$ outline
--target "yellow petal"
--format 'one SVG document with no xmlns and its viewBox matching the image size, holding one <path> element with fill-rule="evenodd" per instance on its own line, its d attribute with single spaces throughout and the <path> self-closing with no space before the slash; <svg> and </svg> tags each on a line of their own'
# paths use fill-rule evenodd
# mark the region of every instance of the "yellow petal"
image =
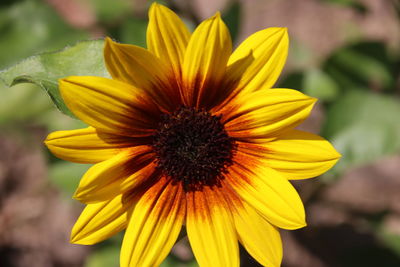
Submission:
<svg viewBox="0 0 400 267">
<path fill-rule="evenodd" d="M 237 97 L 217 113 L 223 116 L 222 120 L 225 124 L 225 127 L 230 136 L 240 139 L 269 138 L 291 129 L 297 126 L 307 118 L 316 100 L 301 93 L 295 90 L 287 89 L 275 89 L 273 90 L 260 90 L 241 97 Z"/>
<path fill-rule="evenodd" d="M 133 136 L 143 136 L 150 135 L 157 126 L 157 122 L 160 112 L 157 107 L 144 92 L 128 84 L 114 80 L 99 77 L 83 76 L 74 76 L 60 80 L 60 89 L 63 99 L 70 110 L 79 118 L 83 121 L 99 130 L 120 135 Z"/>
<path fill-rule="evenodd" d="M 263 166 L 262 162 L 256 162 L 252 159 L 238 151 L 235 157 L 235 163 L 231 166 L 226 178 L 229 183 L 238 194 L 244 200 L 266 219 L 272 224 L 280 228 L 289 229 L 297 229 L 305 226 L 305 213 L 302 201 L 294 188 L 286 178 L 273 169 Z"/>
<path fill-rule="evenodd" d="M 252 62 L 254 59 L 250 53 L 248 56 L 238 60 L 234 62 L 234 63 L 227 67 L 224 79 L 222 82 L 215 86 L 213 94 L 209 94 L 212 96 L 207 99 L 207 103 L 210 103 L 205 108 L 213 113 L 217 112 L 231 103 L 232 100 L 241 95 L 240 93 L 243 91 L 242 88 L 238 87 L 242 74 Z"/>
<path fill-rule="evenodd" d="M 284 174 L 290 179 L 304 179 L 318 176 L 330 169 L 337 162 L 340 157 L 340 155 L 328 141 L 314 134 L 296 130 L 293 130 L 280 136 L 274 140 L 261 145 L 267 150 L 267 154 L 265 156 L 267 165 L 272 168 Z"/>
<path fill-rule="evenodd" d="M 107 160 L 93 166 L 84 174 L 74 195 L 74 198 L 86 204 L 95 203 L 110 199 L 133 188 L 137 184 L 149 177 L 154 171 L 154 165 L 150 163 L 154 158 L 153 154 L 150 153 L 151 149 L 145 146 L 139 146 L 121 152 L 117 155 Z"/>
<path fill-rule="evenodd" d="M 252 62 L 241 75 L 241 79 L 238 87 L 247 92 L 252 92 L 257 90 L 270 88 L 274 85 L 280 74 L 284 66 L 287 57 L 289 42 L 286 28 L 269 28 L 255 33 L 246 39 L 233 53 L 229 59 L 228 66 L 232 65 L 237 61 L 247 56 L 250 52 L 254 58 Z"/>
<path fill-rule="evenodd" d="M 83 211 L 72 229 L 71 238 L 71 243 L 86 245 L 91 245 L 102 241 L 110 237 L 126 228 L 128 220 L 126 212 L 134 207 L 134 201 L 128 201 L 124 202 L 121 194 L 112 199 L 94 204 L 87 205 Z"/>
<path fill-rule="evenodd" d="M 144 194 L 135 207 L 131 216 L 124 238 L 121 250 L 121 257 L 120 261 L 122 267 L 141 266 L 159 266 L 164 259 L 168 254 L 175 242 L 180 232 L 185 215 L 185 210 L 184 193 L 180 184 L 166 183 L 165 179 L 161 179 L 158 183 L 153 186 Z"/>
<path fill-rule="evenodd" d="M 160 105 L 169 110 L 175 105 L 181 105 L 179 91 L 175 86 L 170 86 L 170 81 L 173 80 L 174 75 L 171 68 L 158 58 L 154 54 L 143 48 L 137 46 L 113 42 L 110 38 L 105 38 L 104 57 L 107 68 L 113 78 L 132 85 L 145 91 L 149 95 Z"/>
<path fill-rule="evenodd" d="M 190 38 L 190 32 L 180 18 L 175 13 L 165 6 L 155 3 L 153 3 L 150 8 L 149 13 L 149 24 L 147 30 L 147 42 L 148 50 L 155 54 L 155 55 L 174 71 L 176 78 L 179 78 L 181 74 L 181 67 L 183 64 L 184 54 Z"/>
<path fill-rule="evenodd" d="M 183 66 L 183 75 L 185 104 L 189 106 L 203 107 L 207 105 L 206 101 L 213 98 L 218 91 L 219 83 L 224 77 L 227 62 L 231 53 L 232 48 L 232 44 L 229 32 L 219 13 L 211 18 L 206 20 L 200 24 L 194 32 L 191 37 L 185 54 Z"/>
<path fill-rule="evenodd" d="M 49 134 L 46 139 L 45 143 L 51 152 L 56 156 L 61 159 L 79 163 L 97 163 L 106 160 L 120 152 L 121 144 L 119 147 L 117 144 L 108 142 L 92 127 L 87 127 L 89 128 L 63 131 L 57 131 Z"/>
<path fill-rule="evenodd" d="M 189 241 L 197 261 L 201 267 L 208 267 L 221 266 L 232 267 L 239 266 L 239 258 L 237 236 L 235 231 L 232 217 L 230 213 L 229 207 L 225 201 L 223 195 L 219 192 L 217 188 L 211 189 L 208 186 L 203 188 L 203 191 L 196 191 L 187 193 L 187 217 L 186 224 Z"/>
<path fill-rule="evenodd" d="M 239 239 L 243 246 L 253 258 L 255 258 L 258 262 L 264 266 L 279 267 L 281 264 L 283 251 L 281 238 L 278 230 L 263 218 L 251 207 L 245 203 L 242 205 L 235 204 L 235 212 L 232 212 Z"/>
</svg>

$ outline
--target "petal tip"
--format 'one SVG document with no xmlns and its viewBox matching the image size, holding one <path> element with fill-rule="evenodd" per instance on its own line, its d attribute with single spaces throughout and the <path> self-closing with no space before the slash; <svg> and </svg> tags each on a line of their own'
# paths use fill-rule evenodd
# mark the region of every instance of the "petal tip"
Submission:
<svg viewBox="0 0 400 267">
<path fill-rule="evenodd" d="M 105 37 L 104 47 L 103 52 L 106 59 L 107 57 L 107 55 L 113 53 L 116 48 L 116 46 L 121 45 L 118 42 L 107 36 L 108 37 Z"/>
<path fill-rule="evenodd" d="M 74 83 L 79 82 L 79 79 L 84 76 L 69 76 L 62 78 L 57 81 L 59 81 L 59 85 L 61 86 L 66 84 L 67 83 Z"/>
<path fill-rule="evenodd" d="M 150 6 L 148 12 L 148 16 L 150 21 L 151 20 L 155 17 L 157 12 L 159 8 L 159 4 L 157 2 L 153 2 Z"/>
<path fill-rule="evenodd" d="M 312 97 L 310 97 L 310 101 L 314 104 L 318 101 L 318 98 Z"/>
<path fill-rule="evenodd" d="M 156 9 L 160 10 L 158 9 L 162 8 L 166 8 L 165 6 L 156 2 L 153 2 L 150 6 L 149 10 L 149 14 L 152 12 L 158 11 Z"/>
<path fill-rule="evenodd" d="M 305 95 L 305 99 L 302 100 L 306 102 L 304 103 L 307 103 L 307 107 L 308 106 L 312 108 L 315 105 L 318 100 L 317 98 L 313 97 L 312 97 Z"/>
<path fill-rule="evenodd" d="M 70 77 L 63 77 L 65 78 L 58 79 L 58 82 L 60 86 L 65 83 L 70 81 L 69 80 Z"/>
<path fill-rule="evenodd" d="M 279 27 L 279 30 L 284 34 L 288 34 L 288 28 L 286 27 Z"/>
<path fill-rule="evenodd" d="M 79 238 L 77 238 L 78 234 L 75 230 L 75 226 L 74 226 L 71 232 L 70 237 L 70 241 L 68 241 L 72 244 L 79 244 Z"/>
<path fill-rule="evenodd" d="M 278 39 L 280 44 L 286 47 L 288 47 L 289 43 L 289 39 L 288 28 L 286 27 L 276 27 L 276 33 L 279 37 Z"/>
<path fill-rule="evenodd" d="M 342 157 L 341 153 L 340 153 L 334 148 L 332 144 L 331 143 L 332 148 L 332 152 L 331 150 L 332 156 L 332 160 L 336 161 L 335 162 L 334 164 L 336 164 L 337 161 Z"/>
<path fill-rule="evenodd" d="M 71 110 L 70 106 L 70 101 L 67 100 L 70 98 L 71 98 L 71 91 L 74 91 L 75 87 L 70 85 L 78 84 L 80 83 L 80 79 L 79 81 L 80 76 L 69 76 L 58 80 L 59 84 L 59 89 L 61 96 L 64 100 L 64 101 L 67 106 Z"/>
<path fill-rule="evenodd" d="M 333 159 L 339 160 L 342 156 L 342 154 L 338 151 L 337 150 L 330 141 L 329 143 L 331 147 L 331 151 L 333 156 Z"/>
<path fill-rule="evenodd" d="M 105 49 L 110 48 L 111 50 L 111 46 L 113 46 L 116 42 L 111 38 L 107 36 L 106 38 L 105 36 L 104 50 L 107 50 Z"/>
<path fill-rule="evenodd" d="M 66 98 L 67 96 L 65 95 L 66 87 L 71 87 L 67 85 L 71 85 L 69 84 L 73 83 L 74 79 L 73 76 L 69 76 L 58 80 L 59 88 L 60 93 L 62 98 L 63 98 L 66 105 L 68 106 L 68 101 L 67 103 Z"/>
<path fill-rule="evenodd" d="M 92 245 L 95 243 L 88 242 L 83 239 L 79 238 L 77 234 L 73 236 L 72 237 L 72 232 L 71 234 L 70 241 L 68 241 L 72 244 L 83 245 Z"/>
<path fill-rule="evenodd" d="M 56 147 L 55 146 L 52 141 L 54 140 L 48 139 L 50 137 L 47 137 L 43 142 L 43 143 L 47 148 L 49 150 L 53 153 L 52 154 L 56 156 L 56 153 L 52 150 Z"/>
<path fill-rule="evenodd" d="M 279 227 L 286 230 L 295 230 L 303 228 L 307 226 L 307 224 L 304 218 L 298 221 L 292 221 L 292 223 L 291 224 L 286 226 L 287 227 Z"/>
<path fill-rule="evenodd" d="M 77 200 L 81 202 L 82 202 L 82 193 L 80 189 L 80 187 L 78 187 L 74 193 L 73 192 L 72 199 Z"/>
<path fill-rule="evenodd" d="M 300 217 L 298 219 L 296 228 L 293 229 L 298 229 L 303 228 L 307 226 L 306 217 L 305 209 L 304 208 L 299 212 L 298 216 Z"/>
<path fill-rule="evenodd" d="M 275 27 L 274 30 L 275 28 L 275 32 L 276 34 L 280 34 L 281 38 L 287 38 L 288 36 L 288 28 L 286 27 Z M 269 28 L 265 29 L 268 30 L 268 29 Z"/>
<path fill-rule="evenodd" d="M 46 139 L 43 140 L 43 142 L 48 148 L 49 146 L 50 144 L 51 146 L 51 141 L 53 140 L 52 135 L 53 137 L 54 133 L 50 133 L 46 138 Z"/>
<path fill-rule="evenodd" d="M 155 7 L 157 7 L 161 5 L 155 1 L 152 3 L 151 2 L 150 9 L 151 9 Z"/>
<path fill-rule="evenodd" d="M 79 224 L 76 223 L 73 227 L 71 231 L 70 237 L 70 241 L 68 241 L 72 244 L 85 245 L 92 245 L 96 243 L 97 242 L 90 241 L 93 240 L 89 238 L 88 240 L 87 235 L 83 234 L 82 233 L 82 229 Z"/>
<path fill-rule="evenodd" d="M 202 23 L 207 22 L 213 23 L 218 22 L 222 20 L 221 18 L 221 14 L 218 10 L 214 15 L 203 21 L 204 22 Z"/>
</svg>

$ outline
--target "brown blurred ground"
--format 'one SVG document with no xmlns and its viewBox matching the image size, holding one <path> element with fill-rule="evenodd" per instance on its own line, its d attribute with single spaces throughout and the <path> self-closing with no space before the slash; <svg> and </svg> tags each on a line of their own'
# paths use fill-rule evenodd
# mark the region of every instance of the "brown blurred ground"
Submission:
<svg viewBox="0 0 400 267">
<path fill-rule="evenodd" d="M 69 232 L 79 212 L 78 207 L 62 200 L 59 192 L 50 185 L 47 174 L 47 165 L 42 141 L 45 133 L 43 129 L 36 129 L 28 128 L 29 136 L 25 136 L 9 132 L 0 134 L 0 261 L 0 266 L 9 267 L 50 267 L 54 266 L 67 267 L 81 267 L 88 251 L 85 247 L 69 244 Z"/>
</svg>

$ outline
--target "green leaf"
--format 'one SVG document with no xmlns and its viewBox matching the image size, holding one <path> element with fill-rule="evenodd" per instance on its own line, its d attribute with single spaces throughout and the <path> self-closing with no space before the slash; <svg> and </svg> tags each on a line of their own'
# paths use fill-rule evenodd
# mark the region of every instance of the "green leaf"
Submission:
<svg viewBox="0 0 400 267">
<path fill-rule="evenodd" d="M 103 61 L 103 40 L 97 40 L 82 42 L 58 52 L 46 53 L 31 57 L 21 62 L 10 68 L 0 72 L 0 79 L 8 86 L 12 86 L 21 83 L 32 83 L 38 85 L 47 92 L 58 109 L 69 116 L 73 117 L 72 113 L 67 108 L 60 94 L 58 86 L 58 79 L 73 75 L 84 76 L 96 76 L 109 77 Z"/>
<path fill-rule="evenodd" d="M 349 90 L 341 99 L 333 104 L 328 111 L 325 126 L 323 130 L 323 135 L 328 138 L 342 155 L 341 159 L 335 167 L 334 171 L 338 173 L 342 172 L 346 168 L 368 163 L 378 159 L 383 156 L 393 154 L 400 151 L 400 100 L 396 98 L 360 90 Z"/>
<path fill-rule="evenodd" d="M 332 101 L 338 96 L 339 92 L 339 88 L 335 81 L 326 73 L 318 69 L 313 69 L 306 72 L 305 75 L 303 87 L 303 92 L 309 95 L 325 101 Z"/>
</svg>

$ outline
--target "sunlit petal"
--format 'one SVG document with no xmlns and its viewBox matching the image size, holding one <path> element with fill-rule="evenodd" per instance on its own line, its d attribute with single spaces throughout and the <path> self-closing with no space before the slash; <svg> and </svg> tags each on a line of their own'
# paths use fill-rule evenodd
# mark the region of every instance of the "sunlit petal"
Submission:
<svg viewBox="0 0 400 267">
<path fill-rule="evenodd" d="M 297 126 L 307 118 L 316 100 L 301 93 L 295 90 L 287 89 L 275 89 L 273 90 L 262 90 L 249 94 L 245 97 L 238 97 L 217 113 L 222 115 L 226 129 L 231 136 L 236 138 L 249 140 L 252 139 L 272 137 Z"/>
<path fill-rule="evenodd" d="M 108 160 L 104 161 L 93 166 L 84 174 L 74 195 L 74 198 L 84 203 L 94 203 L 110 199 L 133 188 L 134 185 L 139 183 L 152 175 L 154 171 L 154 165 L 150 163 L 155 159 L 147 145 L 142 147 L 136 147 L 122 152 Z"/>
<path fill-rule="evenodd" d="M 172 109 L 172 105 L 180 105 L 180 97 L 178 88 L 175 88 L 174 75 L 172 69 L 162 60 L 152 53 L 145 49 L 134 45 L 122 44 L 113 41 L 109 38 L 106 38 L 105 42 L 104 55 L 106 66 L 112 77 L 117 80 L 133 85 L 135 87 L 140 88 L 153 98 L 155 102 L 165 109 Z"/>
<path fill-rule="evenodd" d="M 300 198 L 293 186 L 289 183 L 287 179 L 276 171 L 270 168 L 264 166 L 255 160 L 239 152 L 235 157 L 236 164 L 230 167 L 230 172 L 226 174 L 226 178 L 229 183 L 234 189 L 248 204 L 254 208 L 268 221 L 272 224 L 280 228 L 289 229 L 296 229 L 306 226 L 304 207 Z"/>
<path fill-rule="evenodd" d="M 79 163 L 97 163 L 106 160 L 120 152 L 120 148 L 125 147 L 121 144 L 111 143 L 100 137 L 96 129 L 89 126 L 88 128 L 64 131 L 59 131 L 49 134 L 45 141 L 45 143 L 51 152 L 56 156 L 62 159 Z"/>
<path fill-rule="evenodd" d="M 71 238 L 71 242 L 76 244 L 91 245 L 102 241 L 110 237 L 126 228 L 128 221 L 127 211 L 134 207 L 134 201 L 123 201 L 122 195 L 119 195 L 106 201 L 87 205 L 83 211 L 72 229 Z"/>
<path fill-rule="evenodd" d="M 241 151 L 264 160 L 265 165 L 274 169 L 285 175 L 289 179 L 304 179 L 318 176 L 330 169 L 339 159 L 340 155 L 330 143 L 322 137 L 309 133 L 297 130 L 292 130 L 282 134 L 276 138 L 269 140 L 261 140 L 256 143 L 239 143 Z"/>
<path fill-rule="evenodd" d="M 251 92 L 263 89 L 271 88 L 277 80 L 282 70 L 286 60 L 288 52 L 289 42 L 288 36 L 286 28 L 277 28 L 273 27 L 262 30 L 251 35 L 244 41 L 239 46 L 234 52 L 229 59 L 228 66 L 232 66 L 236 62 L 246 57 L 250 54 L 254 59 L 251 64 L 244 70 L 236 74 L 241 76 L 238 87 L 247 92 Z M 237 65 L 238 69 L 243 66 Z"/>
<path fill-rule="evenodd" d="M 218 192 L 219 188 L 212 188 L 206 187 L 201 191 L 196 191 L 187 193 L 187 216 L 186 225 L 188 237 L 194 254 L 200 266 L 204 267 L 221 266 L 239 266 L 239 260 L 237 236 L 234 227 L 234 223 L 231 216 L 228 204 L 226 202 L 222 193 Z"/>
<path fill-rule="evenodd" d="M 218 14 L 206 20 L 199 25 L 192 35 L 189 42 L 185 55 L 183 65 L 183 95 L 185 100 L 185 104 L 189 106 L 202 107 L 207 106 L 207 100 L 213 97 L 218 92 L 217 88 L 224 76 L 227 62 L 231 53 L 232 45 L 230 34 L 226 26 Z"/>
<path fill-rule="evenodd" d="M 158 266 L 168 254 L 175 242 L 178 236 L 184 220 L 186 211 L 184 197 L 184 193 L 181 185 L 174 185 L 163 178 L 157 183 L 152 186 L 142 197 L 136 205 L 130 218 L 129 224 L 124 237 L 121 252 L 121 267 L 140 266 Z"/>
<path fill-rule="evenodd" d="M 175 13 L 165 6 L 155 3 L 153 3 L 150 8 L 149 13 L 149 23 L 147 31 L 147 42 L 148 50 L 155 54 L 155 55 L 174 71 L 176 78 L 180 78 L 181 74 L 181 67 L 183 64 L 184 55 L 190 38 L 190 33 L 185 25 L 179 17 Z"/>
<path fill-rule="evenodd" d="M 251 207 L 245 203 L 239 206 L 239 203 L 235 203 L 233 215 L 236 229 L 241 243 L 251 256 L 255 258 L 258 262 L 264 266 L 279 267 L 281 264 L 283 251 L 281 238 L 278 229 L 273 226 Z"/>
<path fill-rule="evenodd" d="M 160 110 L 144 92 L 126 83 L 121 82 L 105 78 L 88 76 L 73 76 L 60 80 L 60 91 L 65 102 L 68 107 L 78 118 L 97 129 L 107 132 L 119 135 L 136 136 L 141 136 L 150 135 L 157 126 L 157 120 L 160 115 Z"/>
</svg>

